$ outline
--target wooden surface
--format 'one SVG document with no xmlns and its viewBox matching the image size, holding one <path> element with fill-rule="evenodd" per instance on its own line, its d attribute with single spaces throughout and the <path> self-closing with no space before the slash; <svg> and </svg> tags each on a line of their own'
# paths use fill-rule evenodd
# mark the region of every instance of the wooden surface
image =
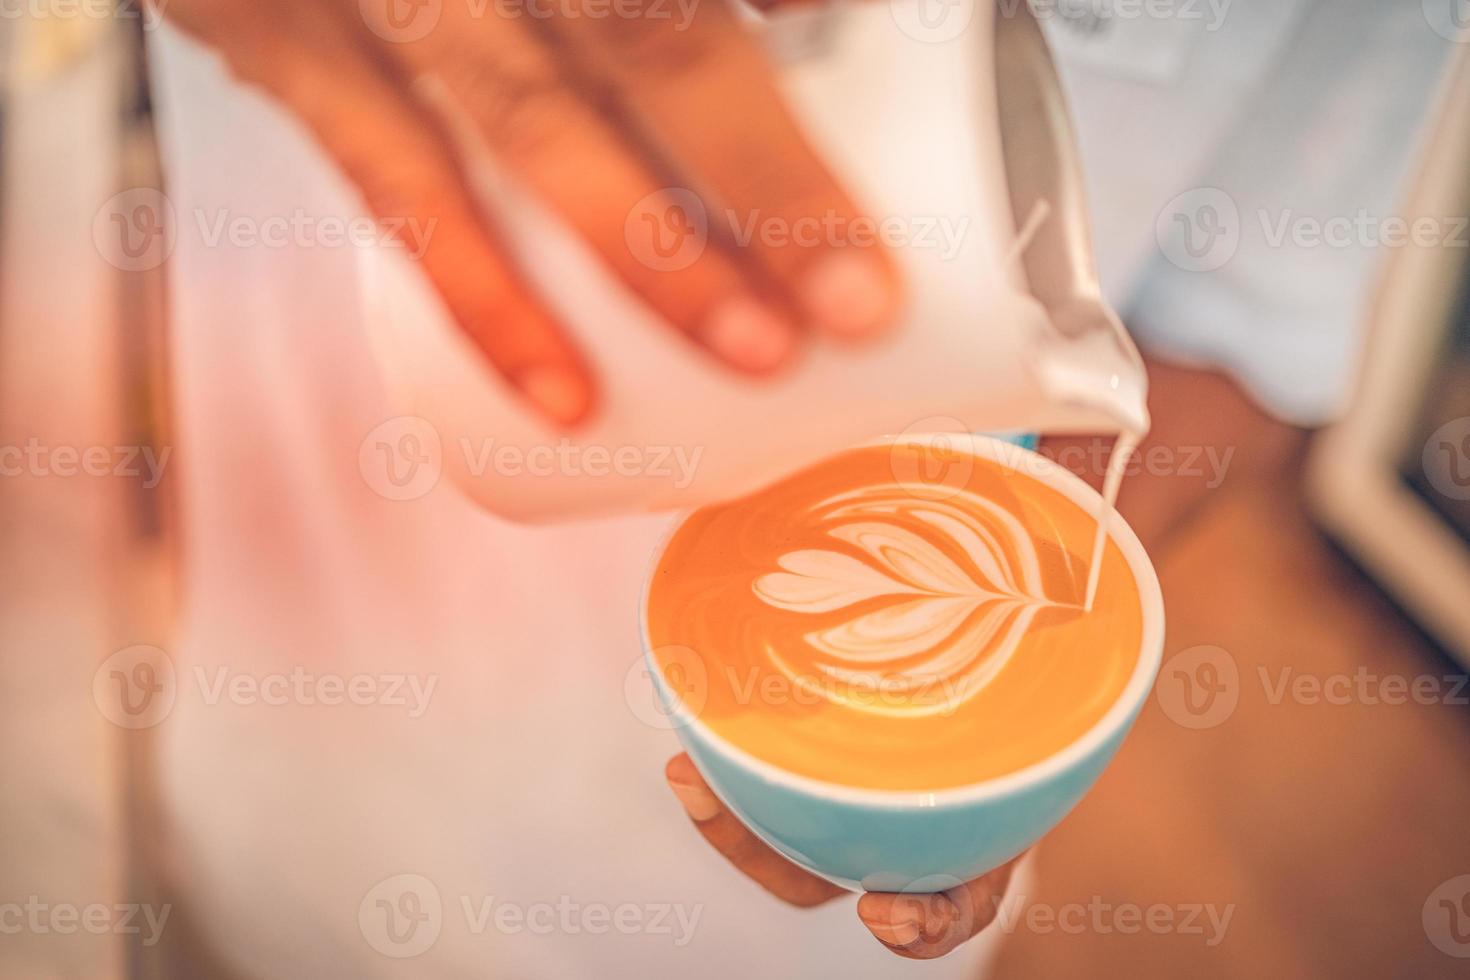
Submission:
<svg viewBox="0 0 1470 980">
<path fill-rule="evenodd" d="M 1298 468 L 1307 435 L 1264 418 L 1230 384 L 1209 374 L 1154 366 L 1156 431 L 1148 442 L 1184 460 L 1193 446 L 1235 450 L 1223 483 L 1153 471 L 1126 483 L 1121 508 L 1145 539 L 1159 571 L 1168 612 L 1164 670 L 1138 725 L 1096 789 L 1039 848 L 1037 882 L 1015 908 L 1040 907 L 1033 918 L 1012 916 L 998 977 L 1429 977 L 1470 976 L 1470 959 L 1453 958 L 1434 946 L 1421 916 L 1432 891 L 1454 876 L 1470 874 L 1470 706 L 1447 702 L 1464 674 L 1407 624 L 1352 565 L 1313 529 L 1300 504 Z M 1196 905 L 1205 930 L 1135 927 L 1124 906 L 1157 907 L 1181 925 Z M 1200 681 L 1207 662 L 1222 690 L 1212 705 L 1194 688 L 1193 715 L 1183 700 L 1185 680 Z M 1437 687 L 1437 703 L 1402 703 L 1393 678 Z M 1208 908 L 1231 916 L 1218 942 L 1209 946 Z M 1470 932 L 1458 951 L 1470 957 Z"/>
</svg>

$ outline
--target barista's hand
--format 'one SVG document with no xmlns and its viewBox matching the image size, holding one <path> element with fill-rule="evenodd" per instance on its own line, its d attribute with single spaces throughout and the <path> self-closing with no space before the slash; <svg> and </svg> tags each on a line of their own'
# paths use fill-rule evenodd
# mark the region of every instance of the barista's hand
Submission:
<svg viewBox="0 0 1470 980">
<path fill-rule="evenodd" d="M 354 183 L 378 218 L 395 223 L 457 320 L 507 381 L 556 422 L 575 423 L 593 406 L 593 384 L 587 366 L 537 296 L 532 295 L 471 193 L 442 104 L 447 98 L 505 166 L 577 231 L 627 285 L 680 332 L 738 370 L 763 373 L 785 362 L 806 327 L 848 339 L 880 330 L 895 313 L 901 287 L 882 248 L 848 233 L 858 212 L 794 125 L 763 56 L 722 0 L 680 4 L 640 4 L 582 10 L 583 0 L 554 3 L 505 0 L 155 0 L 173 22 L 218 48 L 237 75 L 266 89 L 296 114 Z M 672 187 L 698 189 L 708 221 L 708 245 L 681 205 L 698 198 Z M 746 245 L 737 245 L 729 232 L 749 230 L 752 219 L 761 223 Z"/>
<path fill-rule="evenodd" d="M 864 893 L 857 902 L 857 915 L 879 942 L 899 956 L 912 959 L 932 959 L 944 956 L 986 928 L 995 918 L 1019 857 L 983 876 L 948 891 L 932 895 L 876 893 Z M 725 808 L 703 780 L 687 754 L 680 754 L 669 761 L 665 774 L 670 786 L 705 839 L 744 873 L 779 898 L 797 907 L 813 907 L 847 892 L 793 864 L 759 839 Z"/>
</svg>

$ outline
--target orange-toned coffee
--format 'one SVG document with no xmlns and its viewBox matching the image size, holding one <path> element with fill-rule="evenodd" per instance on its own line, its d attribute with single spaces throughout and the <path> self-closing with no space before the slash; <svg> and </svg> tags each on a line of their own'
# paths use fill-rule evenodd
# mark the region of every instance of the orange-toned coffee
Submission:
<svg viewBox="0 0 1470 980">
<path fill-rule="evenodd" d="M 688 708 L 724 739 L 783 770 L 838 784 L 888 790 L 936 790 L 966 785 L 1022 769 L 1062 750 L 1098 722 L 1124 690 L 1137 662 L 1144 627 L 1138 588 L 1117 543 L 1107 542 L 1094 607 L 1083 609 L 1098 516 L 1027 472 L 967 454 L 942 460 L 944 475 L 935 481 L 914 478 L 936 464 L 932 449 L 904 445 L 858 449 L 835 457 L 742 500 L 697 511 L 676 531 L 659 561 L 648 593 L 647 624 L 656 662 Z"/>
</svg>

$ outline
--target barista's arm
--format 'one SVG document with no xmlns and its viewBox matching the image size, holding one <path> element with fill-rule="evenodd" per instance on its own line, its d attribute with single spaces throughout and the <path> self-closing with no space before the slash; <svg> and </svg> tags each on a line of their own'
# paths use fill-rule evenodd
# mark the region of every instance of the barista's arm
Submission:
<svg viewBox="0 0 1470 980">
<path fill-rule="evenodd" d="M 946 892 L 930 895 L 866 893 L 857 902 L 857 915 L 878 941 L 896 954 L 910 959 L 932 959 L 944 956 L 985 929 L 996 918 L 1018 858 L 979 878 Z M 685 753 L 671 759 L 666 768 L 666 779 L 703 837 L 741 871 L 782 900 L 802 908 L 818 905 L 847 893 L 835 885 L 796 866 L 755 836 L 716 798 Z"/>
</svg>

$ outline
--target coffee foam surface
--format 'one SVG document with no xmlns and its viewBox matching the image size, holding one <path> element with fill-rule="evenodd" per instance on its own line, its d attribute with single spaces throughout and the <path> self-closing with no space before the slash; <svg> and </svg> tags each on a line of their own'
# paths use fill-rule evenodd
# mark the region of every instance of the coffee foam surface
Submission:
<svg viewBox="0 0 1470 980">
<path fill-rule="evenodd" d="M 658 564 L 647 604 L 649 636 L 666 679 L 703 723 L 746 751 L 787 771 L 845 785 L 885 789 L 938 789 L 966 785 L 1022 768 L 1066 747 L 1100 719 L 1126 685 L 1138 657 L 1143 627 L 1138 591 L 1122 552 L 1109 540 L 1092 611 L 1082 610 L 1096 517 L 1031 475 L 967 454 L 925 459 L 923 447 L 871 447 L 842 454 L 741 501 L 697 511 L 675 532 Z M 938 465 L 938 477 L 920 481 L 905 477 Z"/>
</svg>

